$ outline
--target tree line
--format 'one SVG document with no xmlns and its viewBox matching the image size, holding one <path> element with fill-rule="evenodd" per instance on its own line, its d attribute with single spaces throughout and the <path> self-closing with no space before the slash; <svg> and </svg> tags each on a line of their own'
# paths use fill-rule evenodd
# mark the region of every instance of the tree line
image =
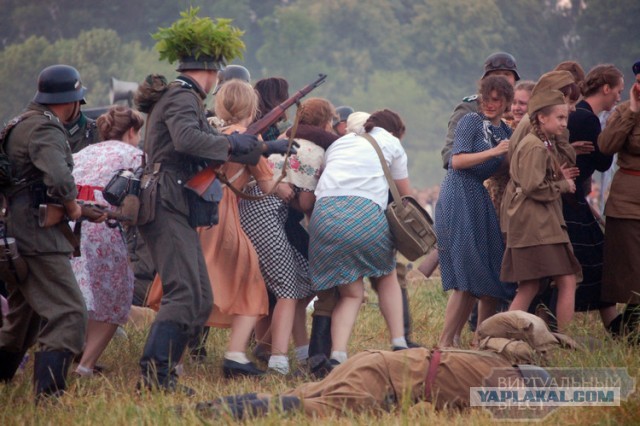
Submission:
<svg viewBox="0 0 640 426">
<path fill-rule="evenodd" d="M 288 79 L 292 90 L 296 90 L 321 72 L 329 75 L 327 82 L 312 95 L 327 97 L 336 105 L 351 105 L 357 110 L 371 111 L 385 107 L 397 111 L 406 120 L 407 134 L 403 142 L 409 154 L 412 181 L 418 186 L 438 184 L 442 176 L 439 155 L 452 107 L 464 96 L 474 93 L 484 58 L 494 51 L 505 50 L 515 55 L 522 78 L 534 80 L 564 59 L 578 60 L 585 69 L 602 62 L 613 63 L 625 72 L 627 82 L 631 81 L 630 64 L 640 58 L 640 27 L 637 23 L 640 7 L 638 0 L 409 0 L 231 0 L 203 1 L 111 0 L 107 2 L 78 2 L 70 0 L 4 0 L 3 14 L 7 17 L 0 28 L 0 95 L 0 119 L 4 122 L 20 111 L 33 96 L 37 74 L 43 67 L 55 63 L 68 63 L 78 68 L 88 89 L 88 106 L 107 105 L 110 77 L 138 82 L 153 71 L 175 76 L 174 66 L 159 62 L 151 34 L 160 26 L 169 26 L 188 5 L 200 6 L 200 16 L 233 18 L 233 25 L 244 30 L 247 50 L 241 63 L 251 71 L 253 79 L 278 75 Z"/>
</svg>

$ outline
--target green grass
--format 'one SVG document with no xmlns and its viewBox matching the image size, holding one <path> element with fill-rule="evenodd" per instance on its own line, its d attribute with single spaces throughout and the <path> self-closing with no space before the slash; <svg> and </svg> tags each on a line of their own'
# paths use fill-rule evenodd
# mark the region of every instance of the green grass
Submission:
<svg viewBox="0 0 640 426">
<path fill-rule="evenodd" d="M 228 381 L 222 378 L 220 366 L 228 331 L 212 329 L 207 345 L 209 355 L 204 365 L 187 361 L 182 383 L 196 389 L 198 396 L 192 399 L 179 395 L 149 394 L 137 395 L 134 389 L 138 376 L 138 362 L 146 332 L 127 326 L 128 339 L 117 338 L 110 345 L 99 362 L 109 368 L 105 376 L 88 379 L 71 379 L 68 392 L 62 399 L 38 406 L 33 405 L 32 374 L 32 363 L 8 385 L 0 385 L 0 425 L 173 425 L 226 424 L 233 423 L 229 418 L 215 419 L 200 417 L 190 408 L 196 401 L 211 399 L 223 395 L 255 391 L 276 392 L 295 386 L 303 379 L 282 379 L 271 375 L 259 380 L 247 379 Z M 360 415 L 346 415 L 340 418 L 312 419 L 300 414 L 284 416 L 273 412 L 267 417 L 246 422 L 258 425 L 308 425 L 321 423 L 331 425 L 361 424 L 392 425 L 490 425 L 495 423 L 489 414 L 481 410 L 435 412 L 427 403 L 414 406 L 403 404 L 391 413 L 374 412 Z M 582 340 L 589 339 L 593 346 L 586 352 L 563 351 L 554 361 L 554 367 L 627 367 L 631 376 L 639 378 L 640 350 L 612 340 L 606 336 L 597 313 L 576 315 L 570 335 Z M 409 291 L 414 324 L 414 340 L 431 347 L 436 343 L 442 326 L 447 295 L 442 292 L 439 279 L 426 280 L 416 271 L 409 275 L 410 282 Z M 556 409 L 542 424 L 590 424 L 607 425 L 640 424 L 640 399 L 636 393 L 618 407 L 577 407 Z M 387 349 L 389 345 L 386 328 L 379 312 L 375 293 L 369 291 L 367 301 L 362 307 L 352 338 L 350 349 L 351 354 L 367 348 Z M 467 344 L 472 337 L 467 329 L 462 341 Z M 181 405 L 187 408 L 178 415 L 174 408 Z"/>
</svg>

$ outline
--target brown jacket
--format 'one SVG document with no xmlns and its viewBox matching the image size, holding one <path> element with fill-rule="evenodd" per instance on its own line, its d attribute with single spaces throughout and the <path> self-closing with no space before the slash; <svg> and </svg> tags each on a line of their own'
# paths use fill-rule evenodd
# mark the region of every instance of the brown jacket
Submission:
<svg viewBox="0 0 640 426">
<path fill-rule="evenodd" d="M 567 129 L 561 136 L 557 137 L 555 147 L 557 151 L 560 164 L 566 163 L 569 166 L 575 166 L 576 162 L 576 154 L 574 149 L 569 142 L 569 131 Z M 511 158 L 520 141 L 530 133 L 532 128 L 529 117 L 529 114 L 525 114 L 511 136 L 510 140 L 508 158 Z"/>
<path fill-rule="evenodd" d="M 510 248 L 518 248 L 549 244 L 568 243 L 569 239 L 566 230 L 566 225 L 563 218 L 561 194 L 568 191 L 569 185 L 563 178 L 560 172 L 555 150 L 552 154 L 537 136 L 530 133 L 518 144 L 518 148 L 513 153 L 510 164 L 510 180 L 507 186 L 502 202 L 500 215 L 502 232 L 506 234 L 506 246 Z"/>
<path fill-rule="evenodd" d="M 605 209 L 605 216 L 626 219 L 640 219 L 640 176 L 624 173 L 624 170 L 630 170 L 640 174 L 640 112 L 635 113 L 630 110 L 628 101 L 621 104 L 614 110 L 605 127 L 598 137 L 598 146 L 601 152 L 611 155 L 618 152 L 617 164 L 620 169 L 614 175 Z"/>
</svg>

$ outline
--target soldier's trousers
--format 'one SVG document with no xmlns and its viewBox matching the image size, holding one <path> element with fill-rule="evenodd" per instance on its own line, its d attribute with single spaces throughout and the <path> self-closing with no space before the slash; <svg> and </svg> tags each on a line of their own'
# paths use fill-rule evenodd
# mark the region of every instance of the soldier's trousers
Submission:
<svg viewBox="0 0 640 426">
<path fill-rule="evenodd" d="M 68 254 L 48 254 L 35 256 L 23 256 L 28 265 L 29 275 L 25 282 L 14 286 L 7 282 L 9 311 L 0 333 L 0 348 L 12 352 L 24 352 L 37 341 L 40 351 L 69 351 L 78 355 L 83 349 L 87 320 L 86 306 L 71 267 Z"/>
<path fill-rule="evenodd" d="M 138 227 L 147 245 L 153 263 L 162 281 L 163 295 L 160 308 L 156 317 L 156 321 L 171 321 L 186 325 L 192 328 L 204 325 L 208 318 L 213 306 L 213 295 L 197 232 L 188 223 L 187 217 L 164 207 L 158 201 L 154 222 Z"/>
</svg>

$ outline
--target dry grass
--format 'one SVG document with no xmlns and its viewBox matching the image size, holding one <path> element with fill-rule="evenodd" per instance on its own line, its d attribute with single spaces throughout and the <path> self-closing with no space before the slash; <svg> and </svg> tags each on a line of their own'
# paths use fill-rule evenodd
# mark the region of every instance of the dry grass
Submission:
<svg viewBox="0 0 640 426">
<path fill-rule="evenodd" d="M 31 383 L 32 363 L 9 385 L 0 385 L 0 425 L 126 425 L 130 424 L 145 425 L 222 424 L 232 423 L 229 418 L 218 419 L 202 418 L 188 408 L 178 415 L 173 407 L 180 405 L 186 407 L 193 406 L 194 400 L 178 395 L 147 394 L 139 395 L 134 391 L 138 373 L 138 362 L 144 340 L 144 330 L 127 327 L 128 339 L 118 338 L 111 343 L 100 362 L 109 367 L 105 376 L 82 380 L 72 379 L 68 394 L 58 401 L 36 407 L 33 403 Z M 220 365 L 227 334 L 226 330 L 212 330 L 207 346 L 210 355 L 204 364 L 187 363 L 182 382 L 198 391 L 196 400 L 210 399 L 223 395 L 256 391 L 276 392 L 297 385 L 302 379 L 283 379 L 271 376 L 258 380 L 248 379 L 229 381 L 222 379 Z M 640 363 L 640 349 L 629 347 L 606 337 L 597 314 L 577 314 L 571 333 L 579 339 L 589 339 L 596 344 L 587 352 L 565 352 L 556 361 L 556 366 L 577 367 L 627 367 L 631 375 L 638 380 Z M 411 407 L 404 404 L 394 412 L 344 416 L 340 418 L 322 419 L 322 424 L 336 425 L 353 424 L 406 425 L 412 424 L 487 425 L 495 423 L 487 412 L 473 409 L 465 412 L 436 412 L 427 404 Z M 427 280 L 414 271 L 410 276 L 411 305 L 414 321 L 414 339 L 428 346 L 434 345 L 441 330 L 446 299 L 438 279 Z M 557 409 L 545 420 L 544 424 L 590 424 L 613 425 L 640 423 L 640 398 L 635 394 L 619 407 L 582 407 Z M 368 348 L 388 348 L 386 328 L 377 308 L 375 294 L 370 293 L 367 303 L 362 308 L 353 336 L 350 349 L 351 353 Z M 297 425 L 318 424 L 319 420 L 306 418 L 302 414 L 283 416 L 273 412 L 267 418 L 251 420 L 250 424 L 265 425 Z M 468 331 L 462 342 L 467 342 L 471 339 Z"/>
</svg>

